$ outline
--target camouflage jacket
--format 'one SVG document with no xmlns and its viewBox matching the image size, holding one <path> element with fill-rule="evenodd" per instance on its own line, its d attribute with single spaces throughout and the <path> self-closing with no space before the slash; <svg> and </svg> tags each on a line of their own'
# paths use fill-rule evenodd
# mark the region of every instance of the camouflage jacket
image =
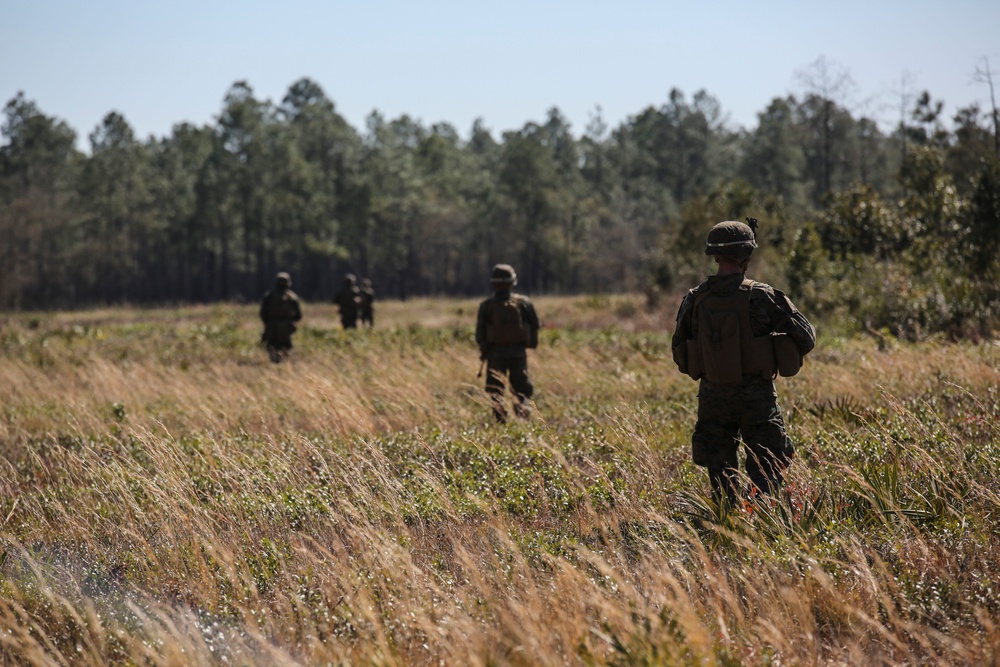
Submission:
<svg viewBox="0 0 1000 667">
<path fill-rule="evenodd" d="M 488 340 L 488 331 L 490 324 L 491 301 L 505 301 L 512 296 L 517 300 L 522 310 L 523 323 L 528 327 L 528 340 L 521 348 L 527 347 L 532 348 L 537 347 L 538 333 L 540 322 L 534 307 L 529 298 L 523 295 L 517 294 L 512 295 L 509 290 L 496 291 L 493 296 L 481 302 L 478 311 L 475 338 L 477 344 L 483 357 L 489 353 L 491 346 Z"/>
<path fill-rule="evenodd" d="M 339 307 L 341 314 L 350 314 L 358 312 L 361 302 L 361 290 L 356 286 L 345 286 L 335 295 L 333 302 Z"/>
<path fill-rule="evenodd" d="M 260 318 L 265 324 L 281 322 L 298 322 L 302 317 L 301 307 L 298 296 L 290 290 L 274 290 L 266 292 L 261 302 L 259 313 Z"/>
<path fill-rule="evenodd" d="M 370 312 L 376 297 L 374 289 L 369 287 L 362 287 L 360 290 L 360 306 L 362 311 Z"/>
</svg>

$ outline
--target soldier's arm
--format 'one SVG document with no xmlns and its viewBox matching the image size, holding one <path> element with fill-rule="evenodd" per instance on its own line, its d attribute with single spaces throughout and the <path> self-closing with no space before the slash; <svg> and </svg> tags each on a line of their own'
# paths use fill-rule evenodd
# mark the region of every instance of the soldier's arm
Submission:
<svg viewBox="0 0 1000 667">
<path fill-rule="evenodd" d="M 480 304 L 477 316 L 477 321 L 475 335 L 476 344 L 479 348 L 482 358 L 488 353 L 488 344 L 486 340 L 486 314 L 487 304 L 484 302 Z"/>
<path fill-rule="evenodd" d="M 671 344 L 673 359 L 681 372 L 687 372 L 687 342 L 691 337 L 691 309 L 693 301 L 692 293 L 689 292 L 682 301 L 677 314 L 674 333 L 673 334 Z"/>
<path fill-rule="evenodd" d="M 259 316 L 263 323 L 267 323 L 267 309 L 269 297 L 269 293 L 265 293 L 264 297 L 262 299 L 259 310 Z"/>
<path fill-rule="evenodd" d="M 538 334 L 540 327 L 540 322 L 535 309 L 531 301 L 525 297 L 523 303 L 526 321 L 529 327 L 529 340 L 527 347 L 532 348 L 536 348 L 538 344 Z"/>
<path fill-rule="evenodd" d="M 683 299 L 679 307 L 675 323 L 675 329 L 672 338 L 672 347 L 682 346 L 686 341 L 692 337 L 691 324 L 691 309 L 693 302 L 693 294 L 689 292 Z"/>
<path fill-rule="evenodd" d="M 816 335 L 815 328 L 795 306 L 787 296 L 779 290 L 774 290 L 774 302 L 777 312 L 774 324 L 774 331 L 789 335 L 796 343 L 803 356 L 813 350 L 816 344 Z"/>
<path fill-rule="evenodd" d="M 296 322 L 300 321 L 302 318 L 302 314 L 300 301 L 296 298 L 292 300 L 293 306 L 293 321 Z"/>
</svg>

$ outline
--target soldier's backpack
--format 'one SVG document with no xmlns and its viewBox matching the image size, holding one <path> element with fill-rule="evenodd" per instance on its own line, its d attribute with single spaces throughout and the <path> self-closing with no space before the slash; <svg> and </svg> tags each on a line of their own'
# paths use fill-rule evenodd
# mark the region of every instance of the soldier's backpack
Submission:
<svg viewBox="0 0 1000 667">
<path fill-rule="evenodd" d="M 769 334 L 757 337 L 753 336 L 749 315 L 750 292 L 754 281 L 745 278 L 738 290 L 728 295 L 718 295 L 709 290 L 697 295 L 692 314 L 693 318 L 694 337 L 687 341 L 688 373 L 694 380 L 704 378 L 716 384 L 733 385 L 742 383 L 745 375 L 758 374 L 769 378 L 774 376 L 776 364 L 773 336 Z"/>
<path fill-rule="evenodd" d="M 504 300 L 492 299 L 488 300 L 486 339 L 489 344 L 498 346 L 515 345 L 524 345 L 532 348 L 532 329 L 525 319 L 525 308 L 521 298 L 517 295 L 511 294 Z"/>
</svg>

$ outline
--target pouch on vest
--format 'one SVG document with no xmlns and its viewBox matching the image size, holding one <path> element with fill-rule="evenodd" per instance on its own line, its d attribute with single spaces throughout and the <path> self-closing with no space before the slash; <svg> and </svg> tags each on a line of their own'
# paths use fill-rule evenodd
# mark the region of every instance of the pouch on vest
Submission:
<svg viewBox="0 0 1000 667">
<path fill-rule="evenodd" d="M 513 296 L 504 301 L 492 300 L 490 304 L 490 315 L 486 330 L 486 338 L 488 343 L 501 346 L 508 345 L 526 345 L 529 341 L 529 334 L 528 327 L 524 321 L 521 303 L 517 298 Z"/>
<path fill-rule="evenodd" d="M 796 375 L 803 365 L 803 357 L 797 345 L 791 337 L 786 334 L 775 333 L 772 337 L 778 374 L 784 377 L 790 377 Z"/>
<path fill-rule="evenodd" d="M 684 367 L 680 369 L 694 380 L 700 380 L 704 375 L 704 368 L 699 344 L 697 339 L 686 339 L 683 352 L 680 353 L 684 355 L 683 361 Z"/>
<path fill-rule="evenodd" d="M 741 382 L 743 374 L 741 359 L 740 328 L 740 317 L 738 313 L 730 310 L 714 310 L 704 302 L 699 310 L 699 331 L 697 340 L 703 366 L 703 375 L 713 383 L 722 384 L 737 384 Z"/>
</svg>

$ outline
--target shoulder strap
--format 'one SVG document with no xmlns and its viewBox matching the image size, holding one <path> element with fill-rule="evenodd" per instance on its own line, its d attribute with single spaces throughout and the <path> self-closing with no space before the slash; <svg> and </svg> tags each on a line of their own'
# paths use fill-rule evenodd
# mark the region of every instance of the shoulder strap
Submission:
<svg viewBox="0 0 1000 667">
<path fill-rule="evenodd" d="M 691 291 L 694 298 L 691 308 L 692 313 L 706 298 L 713 295 L 712 290 L 704 283 Z M 746 293 L 746 303 L 748 309 L 750 293 L 755 282 L 752 279 L 744 278 L 738 290 Z M 705 289 L 700 291 L 698 290 L 705 285 Z"/>
</svg>

